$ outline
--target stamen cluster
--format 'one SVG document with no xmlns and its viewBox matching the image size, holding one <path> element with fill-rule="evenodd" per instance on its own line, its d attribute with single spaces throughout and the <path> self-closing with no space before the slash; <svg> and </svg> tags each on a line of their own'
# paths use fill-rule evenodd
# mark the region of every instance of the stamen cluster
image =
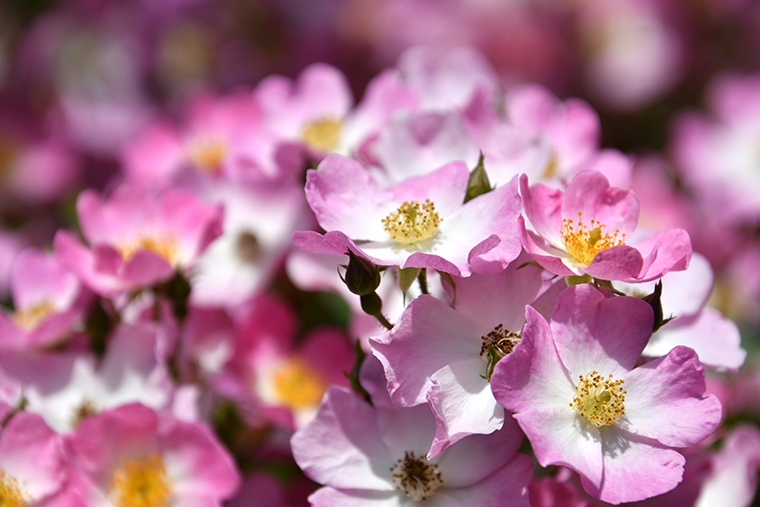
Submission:
<svg viewBox="0 0 760 507">
<path fill-rule="evenodd" d="M 161 235 L 139 235 L 136 240 L 119 244 L 117 248 L 125 262 L 130 260 L 139 250 L 148 250 L 162 257 L 172 265 L 176 265 L 178 262 L 179 250 L 177 242 L 175 238 L 171 236 Z"/>
<path fill-rule="evenodd" d="M 579 375 L 579 384 L 575 387 L 576 395 L 570 405 L 582 416 L 597 427 L 609 425 L 622 417 L 625 413 L 625 395 L 627 391 L 620 386 L 626 381 L 622 379 L 613 380 L 612 373 L 606 378 L 594 370 L 585 376 Z"/>
<path fill-rule="evenodd" d="M 385 229 L 394 241 L 404 244 L 413 244 L 430 238 L 436 233 L 442 219 L 436 211 L 434 204 L 429 198 L 422 204 L 418 201 L 404 201 L 398 209 L 392 212 L 382 220 Z"/>
<path fill-rule="evenodd" d="M 228 151 L 226 143 L 222 140 L 218 138 L 210 138 L 194 143 L 189 150 L 189 155 L 196 168 L 201 171 L 212 173 L 219 171 Z"/>
<path fill-rule="evenodd" d="M 443 480 L 437 464 L 431 464 L 424 456 L 416 457 L 414 452 L 405 452 L 405 457 L 398 460 L 397 464 L 390 470 L 393 472 L 393 481 L 399 490 L 403 490 L 408 497 L 416 501 L 426 500 L 435 490 L 443 484 Z"/>
<path fill-rule="evenodd" d="M 276 393 L 281 403 L 295 409 L 317 406 L 328 387 L 320 376 L 303 362 L 299 360 L 291 360 L 282 364 L 273 374 L 273 382 Z"/>
<path fill-rule="evenodd" d="M 587 266 L 592 262 L 597 254 L 613 246 L 625 245 L 625 232 L 619 240 L 620 230 L 615 230 L 614 234 L 605 233 L 605 225 L 599 221 L 592 219 L 588 226 L 582 221 L 582 213 L 578 211 L 578 224 L 576 228 L 572 219 L 563 219 L 561 234 L 563 244 L 568 252 L 579 261 L 582 265 Z"/>
<path fill-rule="evenodd" d="M 170 482 L 167 475 L 162 456 L 156 452 L 148 455 L 122 459 L 121 466 L 113 472 L 109 493 L 113 504 L 118 507 L 170 507 L 172 494 Z"/>
<path fill-rule="evenodd" d="M 499 324 L 490 332 L 486 335 L 482 336 L 483 343 L 481 347 L 480 354 L 482 357 L 489 353 L 489 349 L 494 348 L 500 353 L 502 358 L 514 350 L 514 346 L 521 340 L 521 335 L 504 328 L 503 324 Z"/>
<path fill-rule="evenodd" d="M 27 496 L 16 478 L 9 475 L 3 470 L 0 470 L 0 504 L 4 507 L 23 507 L 29 503 Z"/>
<path fill-rule="evenodd" d="M 35 328 L 42 320 L 55 311 L 55 307 L 52 302 L 46 300 L 25 309 L 18 309 L 13 315 L 12 319 L 19 327 L 25 330 L 30 330 Z"/>
<path fill-rule="evenodd" d="M 333 118 L 324 118 L 311 122 L 304 131 L 303 136 L 304 141 L 310 146 L 316 149 L 324 151 L 330 151 L 335 149 L 338 144 L 341 127 L 341 122 Z"/>
</svg>

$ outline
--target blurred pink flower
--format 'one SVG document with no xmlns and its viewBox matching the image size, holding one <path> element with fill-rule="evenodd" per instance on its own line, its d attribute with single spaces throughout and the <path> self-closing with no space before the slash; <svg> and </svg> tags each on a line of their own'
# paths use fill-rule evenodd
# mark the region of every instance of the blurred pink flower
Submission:
<svg viewBox="0 0 760 507">
<path fill-rule="evenodd" d="M 170 278 L 176 270 L 185 271 L 195 263 L 199 254 L 205 250 L 209 243 L 221 234 L 223 214 L 221 205 L 203 205 L 193 194 L 183 190 L 171 189 L 157 196 L 138 186 L 123 184 L 115 189 L 105 201 L 93 190 L 82 191 L 77 200 L 77 211 L 83 236 L 90 246 L 84 246 L 70 231 L 58 230 L 54 240 L 54 247 L 60 263 L 77 275 L 82 282 L 98 294 L 108 297 L 129 290 L 145 287 Z"/>
</svg>

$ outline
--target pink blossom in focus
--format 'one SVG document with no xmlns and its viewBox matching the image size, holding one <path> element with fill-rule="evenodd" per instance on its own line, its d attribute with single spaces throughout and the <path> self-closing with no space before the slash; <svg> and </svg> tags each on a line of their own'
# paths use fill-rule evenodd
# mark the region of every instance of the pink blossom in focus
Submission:
<svg viewBox="0 0 760 507">
<path fill-rule="evenodd" d="M 653 235 L 630 246 L 626 243 L 634 239 L 639 213 L 639 203 L 634 192 L 611 186 L 605 176 L 596 171 L 583 171 L 573 178 L 564 193 L 541 184 L 529 186 L 527 177 L 521 177 L 521 190 L 526 216 L 533 230 L 523 227 L 523 243 L 527 251 L 546 269 L 556 274 L 581 276 L 586 274 L 602 280 L 646 281 L 658 278 L 670 270 L 682 270 L 687 267 L 692 252 L 689 236 L 684 229 L 671 229 Z"/>
<path fill-rule="evenodd" d="M 468 168 L 462 162 L 454 162 L 422 176 L 409 178 L 383 190 L 355 160 L 332 155 L 324 160 L 317 170 L 307 173 L 306 196 L 321 226 L 328 232 L 323 236 L 314 232 L 295 232 L 294 243 L 302 249 L 319 253 L 345 254 L 348 249 L 359 252 L 377 264 L 437 269 L 457 276 L 467 276 L 472 272 L 496 272 L 502 269 L 520 253 L 518 238 L 519 199 L 516 194 L 517 180 L 464 203 L 469 176 Z"/>
<path fill-rule="evenodd" d="M 495 361 L 506 355 L 520 341 L 525 318 L 525 305 L 533 303 L 542 287 L 541 269 L 534 266 L 521 266 L 522 262 L 514 261 L 505 271 L 489 276 L 474 274 L 467 278 L 456 278 L 456 297 L 453 308 L 432 297 L 423 295 L 412 301 L 391 331 L 370 340 L 374 355 L 382 362 L 388 382 L 388 390 L 392 400 L 403 407 L 428 403 L 436 418 L 436 433 L 428 454 L 430 458 L 470 434 L 488 434 L 512 422 L 492 395 L 489 380 Z"/>
<path fill-rule="evenodd" d="M 609 299 L 590 285 L 576 285 L 560 293 L 550 324 L 532 308 L 527 307 L 527 322 L 521 343 L 496 365 L 491 384 L 496 399 L 512 412 L 526 434 L 541 465 L 560 464 L 579 472 L 585 490 L 594 497 L 613 504 L 640 500 L 672 490 L 682 479 L 684 458 L 673 449 L 697 444 L 713 432 L 721 421 L 721 405 L 713 395 L 705 397 L 705 376 L 694 351 L 685 347 L 676 347 L 666 356 L 635 368 L 651 333 L 652 311 L 648 304 L 636 298 L 616 296 Z"/>
</svg>

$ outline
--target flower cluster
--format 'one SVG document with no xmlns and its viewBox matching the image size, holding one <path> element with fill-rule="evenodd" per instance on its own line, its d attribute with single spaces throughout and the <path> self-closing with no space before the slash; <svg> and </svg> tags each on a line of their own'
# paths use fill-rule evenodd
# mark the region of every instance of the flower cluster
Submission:
<svg viewBox="0 0 760 507">
<path fill-rule="evenodd" d="M 671 90 L 685 74 L 683 34 L 666 6 L 626 0 L 546 10 L 453 0 L 439 13 L 428 1 L 342 2 L 330 12 L 290 12 L 285 4 L 215 8 L 206 0 L 111 7 L 96 0 L 51 7 L 45 14 L 28 11 L 30 31 L 0 38 L 0 85 L 12 100 L 31 81 L 34 107 L 19 114 L 0 93 L 0 506 L 22 507 L 366 507 L 572 507 L 618 505 L 750 506 L 760 465 L 760 377 L 749 338 L 760 302 L 760 248 L 757 243 L 760 83 L 757 77 L 727 75 L 713 81 L 708 112 L 679 113 L 673 125 L 672 158 L 625 153 L 603 143 L 599 104 L 605 115 L 641 108 Z M 561 99 L 541 84 L 525 84 L 525 77 L 546 78 L 563 44 L 546 36 L 565 16 L 584 29 L 583 72 L 554 82 L 573 83 L 583 77 L 598 100 Z M 233 28 L 246 20 L 270 35 L 275 59 L 294 66 L 286 75 L 270 74 L 263 62 L 252 75 L 240 55 L 264 61 Z M 499 51 L 507 32 L 524 48 L 546 38 L 544 53 Z M 340 43 L 325 41 L 322 28 L 345 17 Z M 316 60 L 331 44 L 347 72 Z M 280 33 L 297 19 L 308 19 L 295 43 Z M 22 65 L 4 56 L 17 35 Z M 727 18 L 746 7 L 709 7 Z M 502 18 L 517 19 L 521 31 L 504 31 Z M 0 8 L 0 29 L 6 12 L 22 16 L 22 7 Z M 452 38 L 445 44 L 431 35 L 442 29 Z M 206 87 L 212 74 L 225 86 Z"/>
</svg>

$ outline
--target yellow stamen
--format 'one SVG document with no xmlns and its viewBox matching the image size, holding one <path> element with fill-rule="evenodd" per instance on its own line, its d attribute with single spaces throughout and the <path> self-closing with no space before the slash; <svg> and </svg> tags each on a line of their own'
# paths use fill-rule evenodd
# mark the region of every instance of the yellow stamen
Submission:
<svg viewBox="0 0 760 507">
<path fill-rule="evenodd" d="M 404 244 L 413 244 L 430 238 L 436 233 L 442 219 L 436 211 L 433 203 L 429 198 L 422 204 L 418 201 L 406 201 L 396 210 L 392 212 L 382 220 L 385 229 L 394 241 Z"/>
<path fill-rule="evenodd" d="M 221 168 L 223 162 L 228 152 L 227 145 L 223 140 L 214 137 L 206 139 L 194 141 L 188 150 L 190 159 L 199 171 L 211 173 L 218 172 Z"/>
<path fill-rule="evenodd" d="M 29 496 L 16 478 L 8 474 L 4 470 L 0 470 L 0 506 L 5 507 L 23 507 L 32 501 Z"/>
<path fill-rule="evenodd" d="M 162 457 L 158 452 L 147 455 L 143 455 L 127 458 L 122 458 L 120 467 L 113 471 L 108 491 L 109 497 L 115 507 L 170 507 L 172 498 L 171 485 L 166 472 Z"/>
<path fill-rule="evenodd" d="M 556 150 L 552 150 L 546 167 L 542 176 L 544 179 L 553 177 L 558 176 L 559 160 L 559 156 Z"/>
<path fill-rule="evenodd" d="M 275 391 L 280 403 L 294 409 L 301 409 L 318 406 L 327 388 L 326 384 L 320 376 L 302 361 L 298 359 L 294 359 L 285 362 L 274 371 L 273 382 Z"/>
<path fill-rule="evenodd" d="M 171 265 L 176 266 L 179 260 L 179 253 L 178 244 L 175 238 L 170 235 L 139 235 L 135 240 L 119 244 L 116 248 L 120 253 L 126 263 L 140 250 L 148 250 L 166 259 Z"/>
<path fill-rule="evenodd" d="M 579 383 L 575 388 L 576 394 L 570 406 L 594 425 L 598 427 L 609 425 L 622 417 L 625 413 L 625 395 L 627 391 L 620 386 L 626 381 L 622 379 L 614 380 L 611 373 L 606 379 L 596 371 L 591 371 L 585 377 L 579 374 Z"/>
<path fill-rule="evenodd" d="M 334 151 L 338 145 L 341 128 L 341 122 L 332 118 L 323 118 L 309 123 L 305 129 L 303 134 L 303 138 L 306 143 L 313 148 L 322 151 Z"/>
<path fill-rule="evenodd" d="M 21 328 L 27 331 L 34 329 L 38 324 L 48 316 L 56 311 L 52 302 L 45 300 L 42 301 L 25 309 L 17 309 L 11 319 Z M 0 502 L 0 507 L 4 506 Z"/>
<path fill-rule="evenodd" d="M 618 229 L 612 234 L 605 232 L 605 225 L 598 221 L 592 219 L 588 227 L 582 220 L 582 213 L 578 211 L 578 224 L 576 228 L 572 219 L 563 219 L 561 234 L 562 241 L 565 246 L 567 251 L 574 257 L 584 266 L 588 266 L 593 260 L 598 253 L 611 247 L 625 244 L 625 233 L 619 238 L 620 233 Z"/>
</svg>

